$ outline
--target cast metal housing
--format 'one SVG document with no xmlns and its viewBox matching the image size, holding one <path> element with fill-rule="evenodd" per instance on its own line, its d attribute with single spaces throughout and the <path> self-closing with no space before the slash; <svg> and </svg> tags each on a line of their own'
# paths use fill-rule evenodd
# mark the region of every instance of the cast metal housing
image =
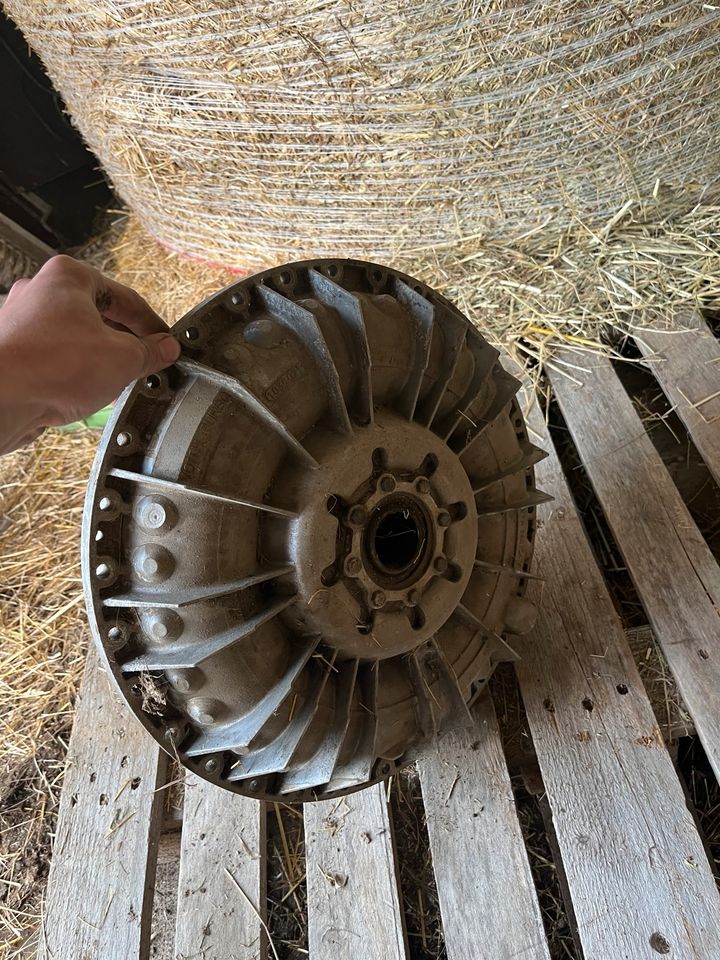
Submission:
<svg viewBox="0 0 720 960">
<path fill-rule="evenodd" d="M 546 498 L 534 488 L 533 466 L 544 454 L 529 442 L 515 395 L 520 384 L 499 364 L 498 353 L 454 306 L 427 286 L 392 269 L 359 261 L 320 260 L 285 265 L 237 282 L 198 305 L 175 328 L 184 352 L 173 368 L 131 385 L 119 401 L 101 443 L 89 486 L 83 529 L 83 578 L 92 630 L 120 691 L 149 731 L 198 775 L 237 792 L 259 797 L 307 800 L 344 794 L 390 775 L 472 704 L 498 661 L 514 657 L 503 634 L 525 632 L 534 621 L 534 606 L 523 597 L 532 551 L 535 506 Z"/>
</svg>

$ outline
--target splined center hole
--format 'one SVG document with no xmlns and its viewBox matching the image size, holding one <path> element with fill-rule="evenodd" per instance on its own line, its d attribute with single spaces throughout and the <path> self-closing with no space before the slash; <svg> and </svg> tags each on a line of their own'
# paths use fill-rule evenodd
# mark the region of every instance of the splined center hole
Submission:
<svg viewBox="0 0 720 960">
<path fill-rule="evenodd" d="M 406 511 L 397 510 L 386 514 L 378 524 L 374 537 L 374 545 L 375 553 L 381 565 L 390 571 L 395 572 L 402 571 L 416 560 L 421 544 L 420 532 L 414 518 Z"/>
</svg>

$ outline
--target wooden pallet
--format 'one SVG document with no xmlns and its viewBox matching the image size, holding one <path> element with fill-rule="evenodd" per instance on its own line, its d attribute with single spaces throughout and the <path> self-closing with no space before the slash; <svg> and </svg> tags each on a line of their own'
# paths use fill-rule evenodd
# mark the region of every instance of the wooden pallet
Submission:
<svg viewBox="0 0 720 960">
<path fill-rule="evenodd" d="M 537 629 L 519 645 L 517 674 L 551 816 L 560 869 L 584 960 L 650 960 L 654 956 L 716 960 L 720 955 L 720 896 L 707 857 L 606 586 L 593 554 L 538 406 L 525 396 L 533 439 L 551 452 L 537 469 L 539 485 L 556 499 L 540 507 L 535 566 L 546 580 L 529 585 L 542 610 Z M 112 694 L 93 654 L 89 655 L 72 738 L 45 908 L 42 960 L 144 960 L 149 954 L 154 899 L 155 922 L 174 929 L 175 960 L 255 960 L 276 955 L 265 925 L 265 816 L 261 805 L 188 778 L 179 863 L 167 873 L 166 857 L 156 878 L 165 762 L 157 747 Z M 720 572 L 611 365 L 605 358 L 571 355 L 563 358 L 587 368 L 570 379 L 551 372 L 552 388 L 630 574 L 716 774 L 720 775 Z M 449 734 L 419 768 L 448 960 L 544 960 L 550 955 L 493 706 L 487 696 L 478 704 L 475 729 Z M 321 802 L 304 806 L 309 953 L 312 960 L 406 960 L 409 956 L 398 877 L 398 859 L 384 786 L 374 786 L 347 799 L 340 830 L 326 829 L 338 803 Z M 716 479 L 720 474 L 720 347 L 705 325 L 694 320 L 690 332 L 644 336 L 642 350 L 662 355 L 653 368 Z M 156 888 L 177 883 L 177 907 L 159 916 Z"/>
</svg>

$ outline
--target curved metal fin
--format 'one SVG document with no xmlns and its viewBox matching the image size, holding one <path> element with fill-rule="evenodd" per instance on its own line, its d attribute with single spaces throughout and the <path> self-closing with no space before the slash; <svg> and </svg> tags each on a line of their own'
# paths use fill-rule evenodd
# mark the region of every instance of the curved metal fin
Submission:
<svg viewBox="0 0 720 960">
<path fill-rule="evenodd" d="M 284 730 L 273 740 L 261 749 L 253 751 L 241 758 L 239 764 L 232 769 L 226 778 L 231 781 L 237 781 L 253 776 L 259 776 L 282 771 L 286 769 L 317 710 L 318 704 L 329 675 L 335 669 L 333 663 L 327 661 L 321 665 L 312 660 L 307 670 L 312 672 L 309 683 L 309 690 L 302 706 L 296 713 L 291 702 L 290 711 L 292 716 Z"/>
<path fill-rule="evenodd" d="M 552 496 L 531 487 L 520 501 L 490 505 L 481 505 L 477 507 L 477 516 L 484 516 L 505 513 L 515 510 L 520 510 L 536 506 L 553 500 Z"/>
<path fill-rule="evenodd" d="M 196 739 L 184 752 L 189 756 L 195 756 L 227 750 L 244 750 L 278 709 L 289 694 L 294 684 L 318 645 L 318 640 L 303 644 L 293 644 L 292 649 L 293 654 L 283 676 L 265 695 L 251 711 L 239 719 L 214 729 L 201 732 Z"/>
<path fill-rule="evenodd" d="M 376 758 L 375 750 L 378 720 L 377 715 L 378 661 L 372 663 L 364 664 L 359 669 L 356 687 L 358 691 L 360 708 L 363 715 L 361 732 L 355 749 L 351 757 L 336 767 L 323 792 L 330 792 L 353 785 L 367 782 L 372 774 Z"/>
<path fill-rule="evenodd" d="M 275 617 L 294 601 L 295 597 L 287 597 L 264 610 L 248 620 L 199 642 L 166 647 L 146 653 L 121 665 L 122 673 L 129 673 L 147 670 L 189 669 L 197 666 L 209 658 L 251 635 L 264 624 Z"/>
<path fill-rule="evenodd" d="M 494 634 L 492 638 L 495 650 L 490 654 L 490 663 L 493 667 L 497 662 L 518 661 L 522 658 L 501 635 Z"/>
<path fill-rule="evenodd" d="M 112 467 L 108 472 L 108 476 L 164 490 L 170 493 L 175 493 L 215 501 L 227 505 L 234 505 L 288 518 L 294 518 L 298 515 L 291 511 L 265 504 L 204 490 L 173 481 L 166 480 L 156 476 Z"/>
<path fill-rule="evenodd" d="M 455 717 L 459 716 L 472 723 L 473 719 L 470 709 L 461 691 L 459 682 L 454 670 L 436 637 L 431 637 L 430 642 L 437 655 L 441 678 L 448 697 L 452 705 L 452 713 Z"/>
<path fill-rule="evenodd" d="M 468 409 L 477 398 L 491 374 L 494 366 L 500 355 L 499 351 L 485 342 L 473 330 L 468 331 L 467 344 L 472 354 L 474 361 L 474 371 L 470 384 L 454 411 L 447 415 L 435 428 L 435 432 L 447 441 L 452 434 L 462 425 L 472 425 L 473 422 L 468 413 Z"/>
<path fill-rule="evenodd" d="M 528 442 L 522 442 L 521 447 L 522 455 L 518 462 L 497 473 L 484 477 L 472 479 L 473 493 L 476 495 L 494 484 L 526 470 L 548 457 L 548 452 Z"/>
<path fill-rule="evenodd" d="M 446 390 L 456 371 L 468 333 L 468 326 L 466 321 L 449 309 L 436 312 L 432 336 L 443 336 L 443 353 L 438 377 L 424 398 L 418 403 L 414 420 L 430 428 Z"/>
<path fill-rule="evenodd" d="M 337 369 L 319 324 L 313 312 L 268 286 L 261 284 L 256 287 L 257 292 L 272 315 L 287 328 L 298 335 L 313 357 L 325 383 L 329 402 L 330 415 L 335 429 L 341 433 L 352 434 L 353 430 L 344 398 Z"/>
<path fill-rule="evenodd" d="M 433 708 L 434 695 L 426 680 L 419 660 L 417 650 L 408 656 L 407 661 L 411 684 L 416 697 L 417 713 L 420 730 L 424 738 L 430 739 L 436 736 L 438 732 L 438 719 L 436 715 L 439 705 L 436 701 Z"/>
<path fill-rule="evenodd" d="M 309 269 L 308 275 L 313 293 L 318 300 L 337 312 L 351 336 L 357 367 L 355 371 L 357 385 L 352 404 L 353 413 L 358 422 L 364 425 L 372 424 L 374 419 L 371 369 L 372 365 L 365 323 L 362 301 L 356 294 L 347 290 L 315 269 Z"/>
<path fill-rule="evenodd" d="M 305 765 L 287 771 L 281 782 L 279 792 L 283 794 L 325 785 L 331 778 L 343 745 L 349 724 L 353 690 L 355 686 L 358 669 L 358 660 L 350 660 L 336 666 L 335 683 L 335 710 L 333 720 L 317 752 Z"/>
<path fill-rule="evenodd" d="M 102 600 L 103 606 L 108 607 L 153 608 L 180 608 L 188 605 L 229 595 L 263 582 L 281 577 L 291 572 L 295 568 L 291 563 L 279 566 L 268 568 L 246 577 L 233 581 L 192 588 L 178 588 L 174 591 L 139 591 L 107 597 Z"/>
<path fill-rule="evenodd" d="M 474 565 L 480 569 L 490 572 L 512 576 L 519 579 L 525 579 L 545 582 L 546 578 L 536 574 L 517 569 L 509 565 L 504 565 L 482 560 L 475 558 Z"/>
<path fill-rule="evenodd" d="M 448 444 L 461 458 L 469 453 L 476 440 L 483 434 L 485 430 L 503 411 L 512 400 L 522 385 L 518 380 L 498 365 L 494 371 L 494 377 L 496 384 L 496 393 L 486 410 L 478 417 L 473 419 L 475 426 L 470 422 L 465 421 L 448 440 Z"/>
<path fill-rule="evenodd" d="M 312 469 L 317 469 L 318 463 L 276 415 L 237 379 L 198 362 L 185 359 L 177 360 L 175 366 L 188 376 L 200 377 L 210 382 L 219 389 L 225 391 L 238 399 L 241 403 L 280 437 L 281 437 L 292 451 Z"/>
<path fill-rule="evenodd" d="M 413 420 L 424 374 L 429 360 L 435 311 L 433 304 L 426 298 L 397 277 L 394 283 L 394 292 L 397 299 L 410 316 L 413 322 L 415 349 L 412 368 L 407 381 L 397 400 L 397 411 L 408 420 Z"/>
<path fill-rule="evenodd" d="M 479 633 L 486 637 L 494 643 L 495 650 L 491 655 L 491 664 L 506 660 L 517 661 L 520 657 L 507 642 L 504 638 L 494 631 L 489 628 L 471 611 L 461 602 L 455 609 L 454 614 L 458 615 L 471 625 L 475 627 Z"/>
</svg>

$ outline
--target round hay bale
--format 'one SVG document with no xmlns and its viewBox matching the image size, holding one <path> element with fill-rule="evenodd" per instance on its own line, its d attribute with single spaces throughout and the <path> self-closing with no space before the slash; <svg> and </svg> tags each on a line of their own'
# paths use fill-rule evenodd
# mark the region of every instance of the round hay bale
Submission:
<svg viewBox="0 0 720 960">
<path fill-rule="evenodd" d="M 720 175 L 720 6 L 675 0 L 639 0 L 631 6 L 595 0 L 544 2 L 453 0 L 283 0 L 121 0 L 7 0 L 6 6 L 43 60 L 79 128 L 148 232 L 173 250 L 244 269 L 303 256 L 355 256 L 379 259 L 431 249 L 452 250 L 475 239 L 517 240 L 536 230 L 561 231 L 576 223 L 593 228 L 607 222 L 630 199 L 662 198 L 667 208 L 697 196 Z"/>
</svg>

